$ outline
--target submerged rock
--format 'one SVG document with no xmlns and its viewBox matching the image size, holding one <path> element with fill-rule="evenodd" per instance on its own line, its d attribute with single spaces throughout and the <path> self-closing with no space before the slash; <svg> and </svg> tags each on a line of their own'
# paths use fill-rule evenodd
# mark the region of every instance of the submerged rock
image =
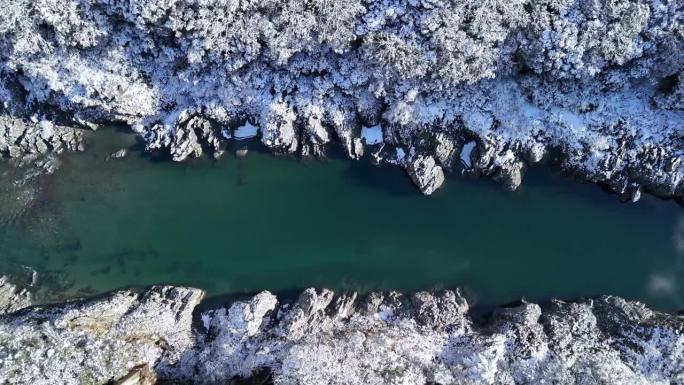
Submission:
<svg viewBox="0 0 684 385">
<path fill-rule="evenodd" d="M 202 325 L 192 326 L 191 315 L 202 295 L 199 290 L 156 286 L 138 293 L 122 291 L 92 299 L 58 305 L 29 308 L 0 318 L 0 375 L 8 384 L 79 384 L 89 381 L 100 383 L 124 378 L 139 385 L 144 377 L 175 383 L 217 384 L 253 377 L 279 384 L 420 384 L 431 383 L 467 385 L 536 383 L 633 385 L 638 384 L 678 384 L 684 382 L 684 323 L 673 315 L 655 312 L 639 303 L 608 296 L 574 302 L 554 301 L 544 306 L 525 302 L 494 310 L 485 322 L 472 318 L 466 298 L 458 291 L 421 292 L 410 295 L 394 292 L 375 292 L 362 296 L 307 288 L 294 303 L 283 303 L 266 291 L 246 300 L 198 314 Z M 147 377 L 135 372 L 145 367 L 154 370 Z"/>
<path fill-rule="evenodd" d="M 119 159 L 125 158 L 128 154 L 128 150 L 124 148 L 122 148 L 116 151 L 115 151 L 110 154 L 105 158 L 106 160 Z"/>
</svg>

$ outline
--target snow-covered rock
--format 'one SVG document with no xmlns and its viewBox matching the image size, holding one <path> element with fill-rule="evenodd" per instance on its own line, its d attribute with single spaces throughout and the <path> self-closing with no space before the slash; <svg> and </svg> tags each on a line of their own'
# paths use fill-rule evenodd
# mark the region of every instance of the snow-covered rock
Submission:
<svg viewBox="0 0 684 385">
<path fill-rule="evenodd" d="M 444 182 L 444 173 L 441 167 L 438 165 L 433 157 L 428 155 L 414 154 L 409 156 L 404 163 L 406 171 L 412 180 L 419 188 L 423 194 L 430 195 L 435 191 L 441 187 Z"/>
<path fill-rule="evenodd" d="M 374 292 L 363 295 L 308 289 L 293 303 L 282 302 L 266 291 L 228 306 L 203 311 L 193 328 L 191 315 L 202 294 L 199 290 L 167 287 L 154 287 L 138 293 L 122 291 L 92 299 L 57 305 L 33 307 L 0 317 L 0 375 L 7 384 L 79 384 L 141 377 L 141 373 L 164 382 L 205 384 L 228 383 L 239 378 L 267 378 L 275 384 L 423 384 L 430 383 L 467 385 L 536 383 L 633 385 L 638 384 L 680 384 L 684 379 L 684 323 L 674 315 L 652 311 L 642 304 L 608 296 L 574 302 L 554 300 L 543 306 L 522 301 L 519 305 L 495 308 L 488 317 L 473 317 L 468 304 L 460 291 L 419 292 L 409 295 L 396 292 Z"/>
</svg>

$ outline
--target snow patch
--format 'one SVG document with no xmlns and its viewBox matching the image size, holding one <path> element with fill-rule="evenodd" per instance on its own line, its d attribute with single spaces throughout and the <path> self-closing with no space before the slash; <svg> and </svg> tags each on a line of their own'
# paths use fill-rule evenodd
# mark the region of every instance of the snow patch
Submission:
<svg viewBox="0 0 684 385">
<path fill-rule="evenodd" d="M 470 142 L 466 143 L 463 147 L 461 151 L 460 156 L 461 161 L 465 167 L 470 168 L 472 167 L 471 160 L 471 154 L 476 144 L 474 140 Z"/>
<path fill-rule="evenodd" d="M 403 161 L 406 155 L 405 150 L 402 148 L 399 147 L 395 149 L 395 152 L 396 160 L 399 162 Z"/>
<path fill-rule="evenodd" d="M 369 127 L 362 127 L 361 134 L 361 138 L 365 140 L 366 145 L 373 145 L 382 143 L 383 141 L 382 129 L 380 125 Z"/>
<path fill-rule="evenodd" d="M 243 140 L 251 138 L 256 137 L 259 129 L 258 127 L 253 125 L 248 122 L 247 121 L 244 125 L 237 128 L 234 133 L 234 138 L 238 140 Z"/>
</svg>

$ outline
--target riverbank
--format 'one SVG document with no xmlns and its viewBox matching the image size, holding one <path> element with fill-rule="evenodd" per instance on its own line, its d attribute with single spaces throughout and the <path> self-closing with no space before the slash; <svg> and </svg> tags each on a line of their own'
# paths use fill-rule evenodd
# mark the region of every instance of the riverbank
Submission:
<svg viewBox="0 0 684 385">
<path fill-rule="evenodd" d="M 143 4 L 132 8 L 115 5 L 72 4 L 64 0 L 56 6 L 13 0 L 8 5 L 7 25 L 0 32 L 0 154 L 15 158 L 30 154 L 79 149 L 81 131 L 121 122 L 140 136 L 148 150 L 162 152 L 178 162 L 208 154 L 219 158 L 233 138 L 254 134 L 274 153 L 321 157 L 336 145 L 354 160 L 370 153 L 379 161 L 401 166 L 425 195 L 442 188 L 445 173 L 463 158 L 472 174 L 491 178 L 512 191 L 520 187 L 527 168 L 545 161 L 580 179 L 596 183 L 628 200 L 637 201 L 643 192 L 681 200 L 684 196 L 684 95 L 681 11 L 676 5 L 641 0 L 633 2 L 566 2 L 552 6 L 522 2 L 492 5 L 488 3 L 434 4 L 348 0 L 339 7 L 308 7 L 297 1 L 256 3 L 237 8 L 201 4 Z"/>
<path fill-rule="evenodd" d="M 211 384 L 253 380 L 263 384 L 427 384 L 509 384 L 525 382 L 583 383 L 589 381 L 619 385 L 673 384 L 683 381 L 681 346 L 684 342 L 684 324 L 678 316 L 650 311 L 645 305 L 608 296 L 571 302 L 554 300 L 543 306 L 525 302 L 499 307 L 475 318 L 460 291 L 421 292 L 412 294 L 374 292 L 361 296 L 353 292 L 335 294 L 328 290 L 305 289 L 295 302 L 284 302 L 267 292 L 217 307 L 195 311 L 205 293 L 197 289 L 157 286 L 138 291 L 126 290 L 64 304 L 29 308 L 0 316 L 0 376 L 9 384 L 77 384 L 106 383 L 126 376 L 131 370 L 142 371 L 149 378 L 172 383 Z M 151 384 L 138 379 L 132 384 Z"/>
</svg>

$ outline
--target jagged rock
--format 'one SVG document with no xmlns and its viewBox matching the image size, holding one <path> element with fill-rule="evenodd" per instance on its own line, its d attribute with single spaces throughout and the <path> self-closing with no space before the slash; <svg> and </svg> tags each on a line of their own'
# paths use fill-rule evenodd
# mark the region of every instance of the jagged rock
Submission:
<svg viewBox="0 0 684 385">
<path fill-rule="evenodd" d="M 492 176 L 494 180 L 502 184 L 508 190 L 513 191 L 517 189 L 522 182 L 522 172 L 524 164 L 521 160 L 516 158 L 512 153 L 508 152 L 505 156 L 496 158 L 497 160 L 494 166 L 496 170 Z"/>
<path fill-rule="evenodd" d="M 173 161 L 182 161 L 191 156 L 198 157 L 202 155 L 203 149 L 198 137 L 198 128 L 201 131 L 206 120 L 195 117 L 189 118 L 187 117 L 188 113 L 184 112 L 179 116 L 173 140 L 170 146 L 170 151 Z"/>
<path fill-rule="evenodd" d="M 138 364 L 145 364 L 161 382 L 215 384 L 253 378 L 270 379 L 276 384 L 420 384 L 431 383 L 467 385 L 532 383 L 638 385 L 683 383 L 684 379 L 682 348 L 684 341 L 684 323 L 674 315 L 655 312 L 639 303 L 608 296 L 576 302 L 552 301 L 547 307 L 522 301 L 519 305 L 494 309 L 486 323 L 472 320 L 467 303 L 459 291 L 419 292 L 409 297 L 400 293 L 370 293 L 362 298 L 352 293 L 333 294 L 330 290 L 306 289 L 293 304 L 279 303 L 276 297 L 266 291 L 244 301 L 234 302 L 230 307 L 207 310 L 199 316 L 205 326 L 191 330 L 190 316 L 202 293 L 197 290 L 156 286 L 139 294 L 124 291 L 89 300 L 44 307 L 34 307 L 0 317 L 0 375 L 7 384 L 80 384 L 86 381 L 102 382 L 126 377 L 131 381 L 139 381 Z"/>
<path fill-rule="evenodd" d="M 198 116 L 194 116 L 187 124 L 188 129 L 195 131 L 207 146 L 212 149 L 214 158 L 219 158 L 224 152 L 223 148 L 223 143 L 220 132 L 213 127 L 212 123 L 208 120 Z"/>
<path fill-rule="evenodd" d="M 280 102 L 276 102 L 269 105 L 261 115 L 260 126 L 262 132 L 262 136 L 261 140 L 264 145 L 276 151 L 288 153 L 292 153 L 296 151 L 298 146 L 297 132 L 295 129 L 294 123 L 296 116 L 294 112 L 286 103 Z"/>
<path fill-rule="evenodd" d="M 452 291 L 448 290 L 440 293 L 419 292 L 412 295 L 412 300 L 416 313 L 416 318 L 419 323 L 436 328 L 442 328 L 447 326 L 454 322 L 461 321 L 469 309 L 466 299 L 461 295 L 460 291 Z"/>
<path fill-rule="evenodd" d="M 440 188 L 444 181 L 444 174 L 442 168 L 436 164 L 435 159 L 431 156 L 416 154 L 408 158 L 405 163 L 405 168 L 412 180 L 419 188 L 423 194 L 430 195 L 435 191 Z"/>
<path fill-rule="evenodd" d="M 0 276 L 0 315 L 16 311 L 31 305 L 32 303 L 32 295 L 28 290 L 19 288 L 15 285 L 5 276 Z"/>
<path fill-rule="evenodd" d="M 455 155 L 456 149 L 456 145 L 455 140 L 444 133 L 438 133 L 435 137 L 435 147 L 434 151 L 435 155 L 435 159 L 439 162 L 440 165 L 446 169 L 450 169 Z"/>
<path fill-rule="evenodd" d="M 303 131 L 306 138 L 305 142 L 302 147 L 302 155 L 307 155 L 312 154 L 319 157 L 324 157 L 324 146 L 331 141 L 330 134 L 322 123 L 321 111 L 308 116 L 307 122 Z"/>
<path fill-rule="evenodd" d="M 79 129 L 56 125 L 47 120 L 33 121 L 24 120 L 4 115 L 0 115 L 0 154 L 4 154 L 11 158 L 17 158 L 24 157 L 29 154 L 40 154 L 44 155 L 50 152 L 59 153 L 64 150 L 75 151 L 83 151 L 83 136 Z"/>
<path fill-rule="evenodd" d="M 309 332 L 310 330 L 315 329 L 315 325 L 322 319 L 326 319 L 325 310 L 332 302 L 334 293 L 330 290 L 324 289 L 319 292 L 311 288 L 305 290 L 294 305 L 283 315 L 280 324 L 282 330 L 282 334 L 288 338 L 298 338 Z"/>
</svg>

